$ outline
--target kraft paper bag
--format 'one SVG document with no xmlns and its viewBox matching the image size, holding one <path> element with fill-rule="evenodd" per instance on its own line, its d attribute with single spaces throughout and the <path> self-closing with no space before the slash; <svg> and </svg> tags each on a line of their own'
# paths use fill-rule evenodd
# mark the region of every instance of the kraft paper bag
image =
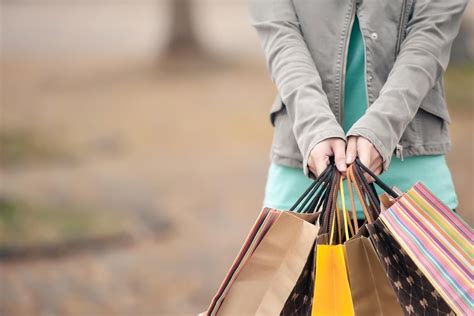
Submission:
<svg viewBox="0 0 474 316">
<path fill-rule="evenodd" d="M 370 315 L 404 316 L 394 291 L 386 275 L 383 267 L 370 240 L 364 236 L 358 236 L 346 242 L 344 246 L 346 253 L 348 273 L 355 315 L 359 316 Z"/>
<path fill-rule="evenodd" d="M 229 289 L 216 315 L 279 315 L 302 272 L 314 244 L 318 229 L 314 224 L 319 214 L 300 214 L 289 212 L 281 212 L 253 253 L 248 259 Z"/>
<path fill-rule="evenodd" d="M 206 312 L 201 313 L 200 315 L 215 315 L 220 307 L 230 288 L 239 274 L 246 262 L 248 260 L 271 226 L 281 213 L 280 211 L 275 210 L 268 208 L 263 208 L 243 244 L 231 267 L 226 275 Z"/>
<path fill-rule="evenodd" d="M 280 314 L 282 316 L 291 316 L 310 315 L 312 308 L 312 303 L 314 287 L 315 267 L 315 262 L 316 242 L 311 252 L 301 274 L 287 300 Z"/>
<path fill-rule="evenodd" d="M 357 233 L 350 239 L 344 243 L 349 280 L 350 283 L 355 315 L 374 315 L 403 316 L 402 310 L 392 287 L 372 243 L 368 237 L 369 233 L 365 224 L 359 229 L 357 221 L 354 221 L 354 226 Z M 347 177 L 351 206 L 352 210 L 355 211 L 355 202 L 353 189 L 353 185 L 362 206 L 365 219 L 370 224 L 377 216 L 366 203 L 363 193 L 363 188 L 357 179 L 363 179 L 355 176 L 353 166 L 350 166 L 347 172 Z M 354 211 L 354 218 L 357 216 Z"/>
</svg>

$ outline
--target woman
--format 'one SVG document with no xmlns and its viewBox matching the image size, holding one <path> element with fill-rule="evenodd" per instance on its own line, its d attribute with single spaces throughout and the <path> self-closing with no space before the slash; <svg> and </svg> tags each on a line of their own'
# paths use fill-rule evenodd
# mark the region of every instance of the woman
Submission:
<svg viewBox="0 0 474 316">
<path fill-rule="evenodd" d="M 357 157 L 387 183 L 405 191 L 420 179 L 447 205 L 453 209 L 457 206 L 457 198 L 444 155 L 451 146 L 447 126 L 450 120 L 444 96 L 442 76 L 448 65 L 452 42 L 457 35 L 467 0 L 250 0 L 251 23 L 256 29 L 262 44 L 269 71 L 278 91 L 270 116 L 275 129 L 264 205 L 287 210 L 312 180 L 307 178 L 317 176 L 326 168 L 330 156 L 334 156 L 337 168 L 342 172 Z"/>
</svg>

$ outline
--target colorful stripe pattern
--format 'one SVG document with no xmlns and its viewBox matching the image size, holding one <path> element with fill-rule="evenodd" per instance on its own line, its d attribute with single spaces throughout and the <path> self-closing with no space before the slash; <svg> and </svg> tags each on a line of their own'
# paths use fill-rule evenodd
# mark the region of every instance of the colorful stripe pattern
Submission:
<svg viewBox="0 0 474 316">
<path fill-rule="evenodd" d="M 459 315 L 474 315 L 473 258 L 473 230 L 459 216 L 444 205 L 419 181 L 389 209 L 381 214 L 380 218 L 390 231 L 393 236 L 449 305 Z"/>
</svg>

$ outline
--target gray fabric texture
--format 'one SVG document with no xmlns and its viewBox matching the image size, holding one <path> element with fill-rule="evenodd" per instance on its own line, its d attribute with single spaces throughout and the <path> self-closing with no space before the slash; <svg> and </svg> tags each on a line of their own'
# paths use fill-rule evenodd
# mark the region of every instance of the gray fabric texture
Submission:
<svg viewBox="0 0 474 316">
<path fill-rule="evenodd" d="M 439 154 L 444 154 L 451 146 L 448 130 L 450 119 L 445 99 L 442 75 L 448 65 L 452 43 L 458 32 L 467 0 L 249 0 L 250 20 L 260 39 L 269 72 L 278 92 L 270 112 L 271 121 L 275 128 L 271 154 L 273 162 L 293 167 L 303 167 L 305 174 L 309 175 L 307 164 L 311 149 L 322 140 L 334 137 L 345 139 L 351 135 L 364 136 L 372 142 L 384 160 L 384 169 L 388 168 L 392 155 L 396 152 L 405 156 Z M 366 89 L 369 104 L 365 115 L 353 125 L 346 136 L 342 128 L 345 64 L 350 33 L 355 15 L 358 17 L 365 44 Z"/>
</svg>

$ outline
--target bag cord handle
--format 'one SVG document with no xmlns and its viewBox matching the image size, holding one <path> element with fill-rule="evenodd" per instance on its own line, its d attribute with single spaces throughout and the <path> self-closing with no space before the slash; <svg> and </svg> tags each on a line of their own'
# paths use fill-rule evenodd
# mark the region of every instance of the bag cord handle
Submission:
<svg viewBox="0 0 474 316">
<path fill-rule="evenodd" d="M 373 172 L 361 162 L 359 158 L 357 157 L 355 161 L 357 165 L 358 166 L 365 172 L 371 176 L 374 179 L 376 184 L 387 193 L 394 198 L 398 198 L 400 196 L 386 184 Z"/>
<path fill-rule="evenodd" d="M 301 213 L 306 213 L 313 212 L 318 209 L 314 207 L 319 205 L 320 200 L 323 196 L 329 181 L 332 177 L 335 165 L 331 164 L 321 173 L 317 179 L 313 181 L 313 182 L 298 199 L 290 209 L 290 211 L 295 211 Z"/>
</svg>

